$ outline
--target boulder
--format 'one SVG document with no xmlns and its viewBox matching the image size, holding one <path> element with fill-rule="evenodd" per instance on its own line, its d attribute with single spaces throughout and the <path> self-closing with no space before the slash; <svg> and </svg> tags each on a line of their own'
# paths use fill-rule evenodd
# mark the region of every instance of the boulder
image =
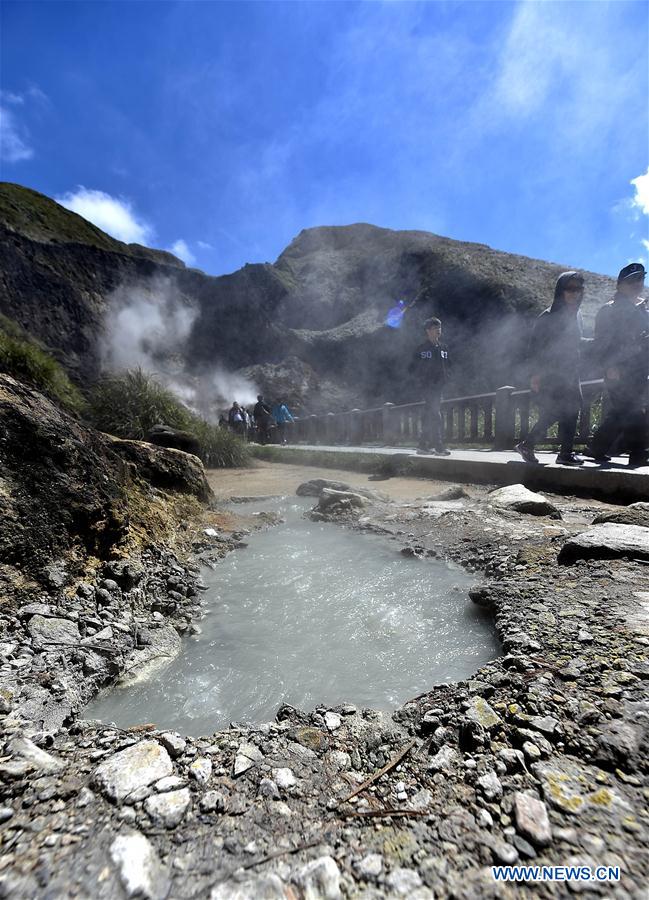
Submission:
<svg viewBox="0 0 649 900">
<path fill-rule="evenodd" d="M 522 483 L 499 488 L 489 493 L 487 500 L 489 504 L 498 509 L 503 509 L 540 516 L 547 516 L 554 519 L 561 519 L 561 513 L 544 495 L 530 491 Z"/>
<path fill-rule="evenodd" d="M 346 505 L 350 505 L 357 508 L 362 508 L 366 506 L 366 501 L 360 494 L 349 491 L 343 491 L 325 488 L 321 492 L 319 499 L 318 506 L 319 510 L 325 510 L 335 505 L 346 501 Z"/>
<path fill-rule="evenodd" d="M 30 621 L 29 626 L 29 631 L 36 647 L 42 647 L 49 644 L 60 645 L 74 645 L 79 643 L 80 637 L 78 626 L 73 622 L 67 619 L 34 615 Z"/>
<path fill-rule="evenodd" d="M 597 524 L 610 523 L 632 525 L 649 528 L 649 503 L 645 502 L 638 502 L 625 507 L 615 510 L 602 513 L 595 517 L 592 524 Z"/>
<path fill-rule="evenodd" d="M 179 450 L 196 456 L 200 458 L 200 446 L 196 436 L 188 432 L 176 429 L 165 424 L 157 424 L 150 429 L 146 436 L 147 441 L 158 446 Z"/>
<path fill-rule="evenodd" d="M 361 487 L 352 486 L 346 483 L 325 479 L 317 478 L 300 484 L 295 492 L 299 496 L 307 496 L 320 497 L 324 490 L 329 490 L 339 492 L 350 492 L 370 500 L 384 500 L 385 496 L 373 490 Z"/>
<path fill-rule="evenodd" d="M 154 446 L 150 443 L 112 438 L 111 446 L 122 457 L 135 465 L 139 475 L 155 487 L 180 493 L 192 495 L 205 502 L 212 498 L 212 492 L 208 484 L 202 463 L 196 456 L 179 450 Z"/>
<path fill-rule="evenodd" d="M 568 539 L 561 548 L 558 558 L 560 563 L 569 564 L 579 559 L 600 559 L 624 557 L 645 560 L 649 559 L 649 529 L 638 525 L 627 525 L 608 522 L 592 526 L 585 531 Z"/>
</svg>

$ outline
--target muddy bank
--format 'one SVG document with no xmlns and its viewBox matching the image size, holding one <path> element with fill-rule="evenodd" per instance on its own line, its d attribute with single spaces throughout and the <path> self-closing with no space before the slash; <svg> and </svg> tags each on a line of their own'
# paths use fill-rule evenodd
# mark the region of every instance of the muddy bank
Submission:
<svg viewBox="0 0 649 900">
<path fill-rule="evenodd" d="M 492 609 L 504 655 L 461 684 L 433 686 L 390 716 L 344 703 L 331 709 L 279 709 L 275 722 L 256 728 L 234 728 L 197 739 L 161 732 L 148 725 L 126 731 L 68 716 L 57 729 L 25 739 L 25 729 L 5 721 L 6 743 L 2 763 L 2 856 L 0 880 L 5 894 L 18 897 L 84 897 L 335 898 L 528 896 L 530 886 L 495 883 L 490 868 L 493 863 L 620 866 L 620 884 L 591 887 L 607 896 L 642 897 L 649 874 L 647 725 L 648 721 L 649 571 L 643 562 L 626 558 L 558 560 L 562 547 L 609 508 L 600 503 L 551 496 L 559 514 L 530 515 L 491 503 L 485 488 L 464 487 L 469 496 L 434 500 L 445 487 L 419 482 L 400 497 L 392 481 L 374 485 L 348 473 L 339 479 L 395 495 L 318 511 L 345 527 L 383 533 L 409 556 L 437 555 L 454 559 L 476 574 L 475 602 Z M 291 472 L 210 475 L 217 496 L 273 495 Z M 245 500 L 239 521 L 222 519 L 195 536 L 193 553 L 214 557 L 245 541 Z M 200 615 L 200 589 L 193 560 L 170 588 L 185 587 L 176 609 Z M 41 658 L 30 635 L 20 629 L 10 660 Z M 537 885 L 539 896 L 567 896 L 568 885 Z M 167 626 L 171 610 L 155 610 Z M 123 614 L 121 599 L 115 600 L 114 615 Z M 308 480 L 321 474 L 308 468 Z"/>
</svg>

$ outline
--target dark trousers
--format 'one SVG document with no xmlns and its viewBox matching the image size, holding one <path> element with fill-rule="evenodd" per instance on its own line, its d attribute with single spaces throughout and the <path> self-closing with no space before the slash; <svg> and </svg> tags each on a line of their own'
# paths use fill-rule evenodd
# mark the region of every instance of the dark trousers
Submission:
<svg viewBox="0 0 649 900">
<path fill-rule="evenodd" d="M 606 382 L 608 397 L 607 410 L 601 423 L 592 440 L 591 446 L 594 456 L 603 456 L 620 437 L 622 446 L 632 456 L 643 454 L 647 447 L 646 422 L 646 401 L 647 387 L 646 380 L 637 379 L 614 382 Z"/>
<path fill-rule="evenodd" d="M 525 443 L 533 447 L 538 441 L 543 439 L 548 428 L 557 421 L 558 425 L 558 435 L 560 443 L 560 453 L 569 454 L 573 452 L 577 421 L 581 404 L 581 392 L 579 386 L 571 385 L 557 386 L 550 391 L 541 391 L 539 397 L 539 418 L 525 439 Z"/>
<path fill-rule="evenodd" d="M 430 393 L 426 399 L 422 419 L 422 431 L 419 444 L 421 449 L 431 449 L 429 448 L 441 449 L 445 447 L 442 416 L 441 411 L 441 389 Z"/>
</svg>

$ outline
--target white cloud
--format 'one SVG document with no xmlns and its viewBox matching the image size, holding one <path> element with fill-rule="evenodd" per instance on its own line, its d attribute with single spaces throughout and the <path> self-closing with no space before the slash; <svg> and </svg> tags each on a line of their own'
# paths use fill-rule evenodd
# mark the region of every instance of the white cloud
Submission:
<svg viewBox="0 0 649 900">
<path fill-rule="evenodd" d="M 33 150 L 27 142 L 27 135 L 17 122 L 13 112 L 0 105 L 0 158 L 8 163 L 18 162 L 32 158 L 34 154 Z M 18 104 L 22 100 L 14 95 L 9 95 L 6 99 L 13 103 Z"/>
<path fill-rule="evenodd" d="M 191 266 L 195 263 L 196 258 L 189 248 L 188 244 L 182 239 L 177 239 L 169 249 L 169 251 L 182 260 L 186 265 Z"/>
<path fill-rule="evenodd" d="M 645 174 L 631 180 L 631 184 L 635 190 L 635 195 L 632 200 L 632 206 L 638 209 L 646 215 L 649 215 L 649 166 Z M 648 244 L 645 240 L 643 243 Z"/>
<path fill-rule="evenodd" d="M 89 189 L 79 185 L 77 190 L 55 198 L 58 203 L 80 215 L 115 238 L 124 242 L 148 245 L 153 238 L 154 230 L 147 222 L 139 218 L 135 213 L 130 202 L 124 198 L 115 198 L 102 191 Z"/>
<path fill-rule="evenodd" d="M 214 248 L 213 247 L 210 243 L 198 240 L 197 244 L 201 249 L 206 250 L 211 250 Z"/>
</svg>

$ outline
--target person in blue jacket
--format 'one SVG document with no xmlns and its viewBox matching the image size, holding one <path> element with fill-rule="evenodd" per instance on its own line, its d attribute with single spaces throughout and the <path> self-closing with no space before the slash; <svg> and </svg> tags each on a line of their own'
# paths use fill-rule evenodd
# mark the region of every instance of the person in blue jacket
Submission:
<svg viewBox="0 0 649 900">
<path fill-rule="evenodd" d="M 276 423 L 278 432 L 278 439 L 281 444 L 287 444 L 286 433 L 286 425 L 295 421 L 283 399 L 278 399 L 272 408 L 272 415 Z"/>
</svg>

